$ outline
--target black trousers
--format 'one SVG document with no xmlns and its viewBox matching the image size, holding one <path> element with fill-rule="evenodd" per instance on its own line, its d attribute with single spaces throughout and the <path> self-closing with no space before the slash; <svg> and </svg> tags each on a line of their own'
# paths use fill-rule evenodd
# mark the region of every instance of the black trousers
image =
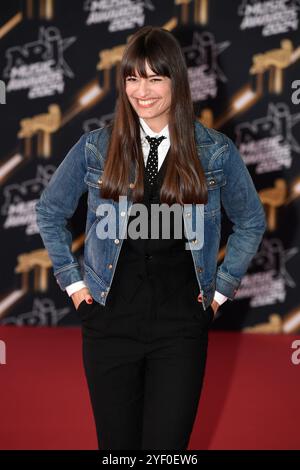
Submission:
<svg viewBox="0 0 300 470">
<path fill-rule="evenodd" d="M 211 307 L 205 311 L 197 299 L 199 291 L 195 274 L 187 263 L 185 252 L 180 269 L 180 259 L 176 256 L 176 266 L 180 283 L 163 296 L 158 283 L 158 272 L 164 275 L 172 273 L 172 256 L 167 264 L 155 260 L 155 256 L 149 261 L 142 261 L 146 264 L 144 271 L 139 271 L 136 266 L 121 263 L 114 276 L 112 286 L 105 307 L 96 302 L 90 305 L 83 301 L 78 308 L 82 326 L 82 345 L 83 361 L 96 427 L 99 449 L 144 449 L 155 450 L 159 449 L 182 450 L 187 449 L 198 407 L 205 371 L 209 328 L 213 320 L 213 311 Z M 133 297 L 129 298 L 126 282 L 131 268 L 135 273 L 142 272 L 140 284 Z M 162 266 L 165 266 L 166 273 L 162 273 Z"/>
</svg>

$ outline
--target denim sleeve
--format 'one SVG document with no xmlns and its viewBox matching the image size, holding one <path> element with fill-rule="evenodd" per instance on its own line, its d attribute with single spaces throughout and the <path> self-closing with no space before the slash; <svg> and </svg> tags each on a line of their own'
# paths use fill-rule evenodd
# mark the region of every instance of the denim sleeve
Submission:
<svg viewBox="0 0 300 470">
<path fill-rule="evenodd" d="M 68 219 L 71 218 L 77 207 L 80 196 L 87 191 L 87 186 L 84 180 L 86 169 L 85 145 L 88 132 L 82 135 L 69 151 L 52 176 L 48 184 L 42 192 L 36 205 L 36 209 L 37 224 L 45 247 L 52 262 L 54 275 L 61 289 L 65 290 L 66 286 L 82 279 L 80 268 L 78 261 L 72 252 L 72 234 L 66 227 Z"/>
<path fill-rule="evenodd" d="M 216 290 L 225 295 L 232 301 L 241 282 L 242 278 L 246 272 L 252 259 L 256 253 L 261 242 L 264 233 L 267 227 L 265 212 L 249 172 L 237 148 L 233 142 L 229 137 L 225 136 L 228 146 L 227 150 L 223 157 L 223 168 L 226 180 L 226 184 L 221 189 L 221 201 L 227 215 L 233 225 L 233 232 L 229 235 L 226 246 L 226 254 L 224 260 L 217 269 L 216 286 Z"/>
</svg>

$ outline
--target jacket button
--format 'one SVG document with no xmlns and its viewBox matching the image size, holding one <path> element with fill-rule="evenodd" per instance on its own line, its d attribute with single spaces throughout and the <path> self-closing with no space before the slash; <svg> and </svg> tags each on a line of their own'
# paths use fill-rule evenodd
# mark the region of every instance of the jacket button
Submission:
<svg viewBox="0 0 300 470">
<path fill-rule="evenodd" d="M 100 295 L 102 296 L 100 297 L 104 297 L 106 294 L 106 292 L 102 291 Z"/>
<path fill-rule="evenodd" d="M 114 242 L 115 244 L 119 244 L 120 240 L 119 239 L 115 239 Z"/>
<path fill-rule="evenodd" d="M 195 239 L 191 241 L 193 242 L 191 243 L 195 244 L 199 241 L 196 239 Z"/>
<path fill-rule="evenodd" d="M 110 269 L 112 269 L 113 265 L 111 264 L 109 264 L 108 267 Z"/>
<path fill-rule="evenodd" d="M 212 179 L 209 181 L 209 185 L 213 185 L 217 182 L 213 179 Z"/>
<path fill-rule="evenodd" d="M 103 184 L 102 183 L 102 180 L 100 178 L 98 181 L 99 185 Z"/>
<path fill-rule="evenodd" d="M 197 271 L 199 272 L 203 272 L 203 268 L 201 267 L 197 267 Z"/>
<path fill-rule="evenodd" d="M 135 186 L 135 184 L 134 183 L 130 183 L 129 186 L 129 188 L 133 189 Z"/>
<path fill-rule="evenodd" d="M 126 213 L 125 211 L 121 211 L 120 215 L 123 217 L 127 214 Z"/>
</svg>

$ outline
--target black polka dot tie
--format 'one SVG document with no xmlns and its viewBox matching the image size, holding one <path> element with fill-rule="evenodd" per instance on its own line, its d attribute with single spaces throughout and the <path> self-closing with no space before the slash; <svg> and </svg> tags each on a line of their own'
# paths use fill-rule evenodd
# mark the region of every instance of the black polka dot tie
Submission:
<svg viewBox="0 0 300 470">
<path fill-rule="evenodd" d="M 146 168 L 146 176 L 148 180 L 151 185 L 153 184 L 158 173 L 158 147 L 160 144 L 162 140 L 166 138 L 165 136 L 158 137 L 151 137 L 147 135 L 146 138 L 148 141 L 150 145 L 150 149 L 147 161 Z"/>
</svg>

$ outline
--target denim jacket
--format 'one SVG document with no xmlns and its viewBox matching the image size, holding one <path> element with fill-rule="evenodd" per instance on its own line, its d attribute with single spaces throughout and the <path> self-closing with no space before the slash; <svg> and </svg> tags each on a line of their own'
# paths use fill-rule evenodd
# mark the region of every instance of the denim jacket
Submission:
<svg viewBox="0 0 300 470">
<path fill-rule="evenodd" d="M 41 194 L 36 206 L 37 222 L 42 239 L 53 265 L 54 274 L 59 285 L 62 290 L 72 283 L 80 280 L 84 280 L 93 298 L 104 307 L 110 289 L 127 227 L 127 216 L 132 205 L 129 188 L 125 207 L 117 201 L 102 199 L 99 192 L 110 133 L 108 125 L 95 130 L 84 133 L 69 151 L 52 176 L 47 186 Z M 192 204 L 184 205 L 183 218 L 189 242 L 204 310 L 210 305 L 216 290 L 232 300 L 250 263 L 258 248 L 266 228 L 266 219 L 264 210 L 248 170 L 232 140 L 224 134 L 207 127 L 195 119 L 194 128 L 198 154 L 206 176 L 208 191 L 208 202 L 204 206 L 204 243 L 197 250 L 197 244 L 200 240 L 200 234 L 195 233 L 191 240 L 190 236 L 198 208 L 204 205 Z M 86 219 L 83 270 L 82 274 L 77 258 L 71 251 L 72 237 L 66 225 L 77 207 L 80 196 L 88 190 L 88 206 Z M 117 237 L 99 239 L 96 229 L 100 218 L 97 211 L 99 204 L 109 202 L 118 215 L 116 219 Z M 233 225 L 233 231 L 228 237 L 225 256 L 221 264 L 217 267 L 221 230 L 221 204 Z M 132 183 L 134 178 L 134 163 L 130 170 Z"/>
</svg>

